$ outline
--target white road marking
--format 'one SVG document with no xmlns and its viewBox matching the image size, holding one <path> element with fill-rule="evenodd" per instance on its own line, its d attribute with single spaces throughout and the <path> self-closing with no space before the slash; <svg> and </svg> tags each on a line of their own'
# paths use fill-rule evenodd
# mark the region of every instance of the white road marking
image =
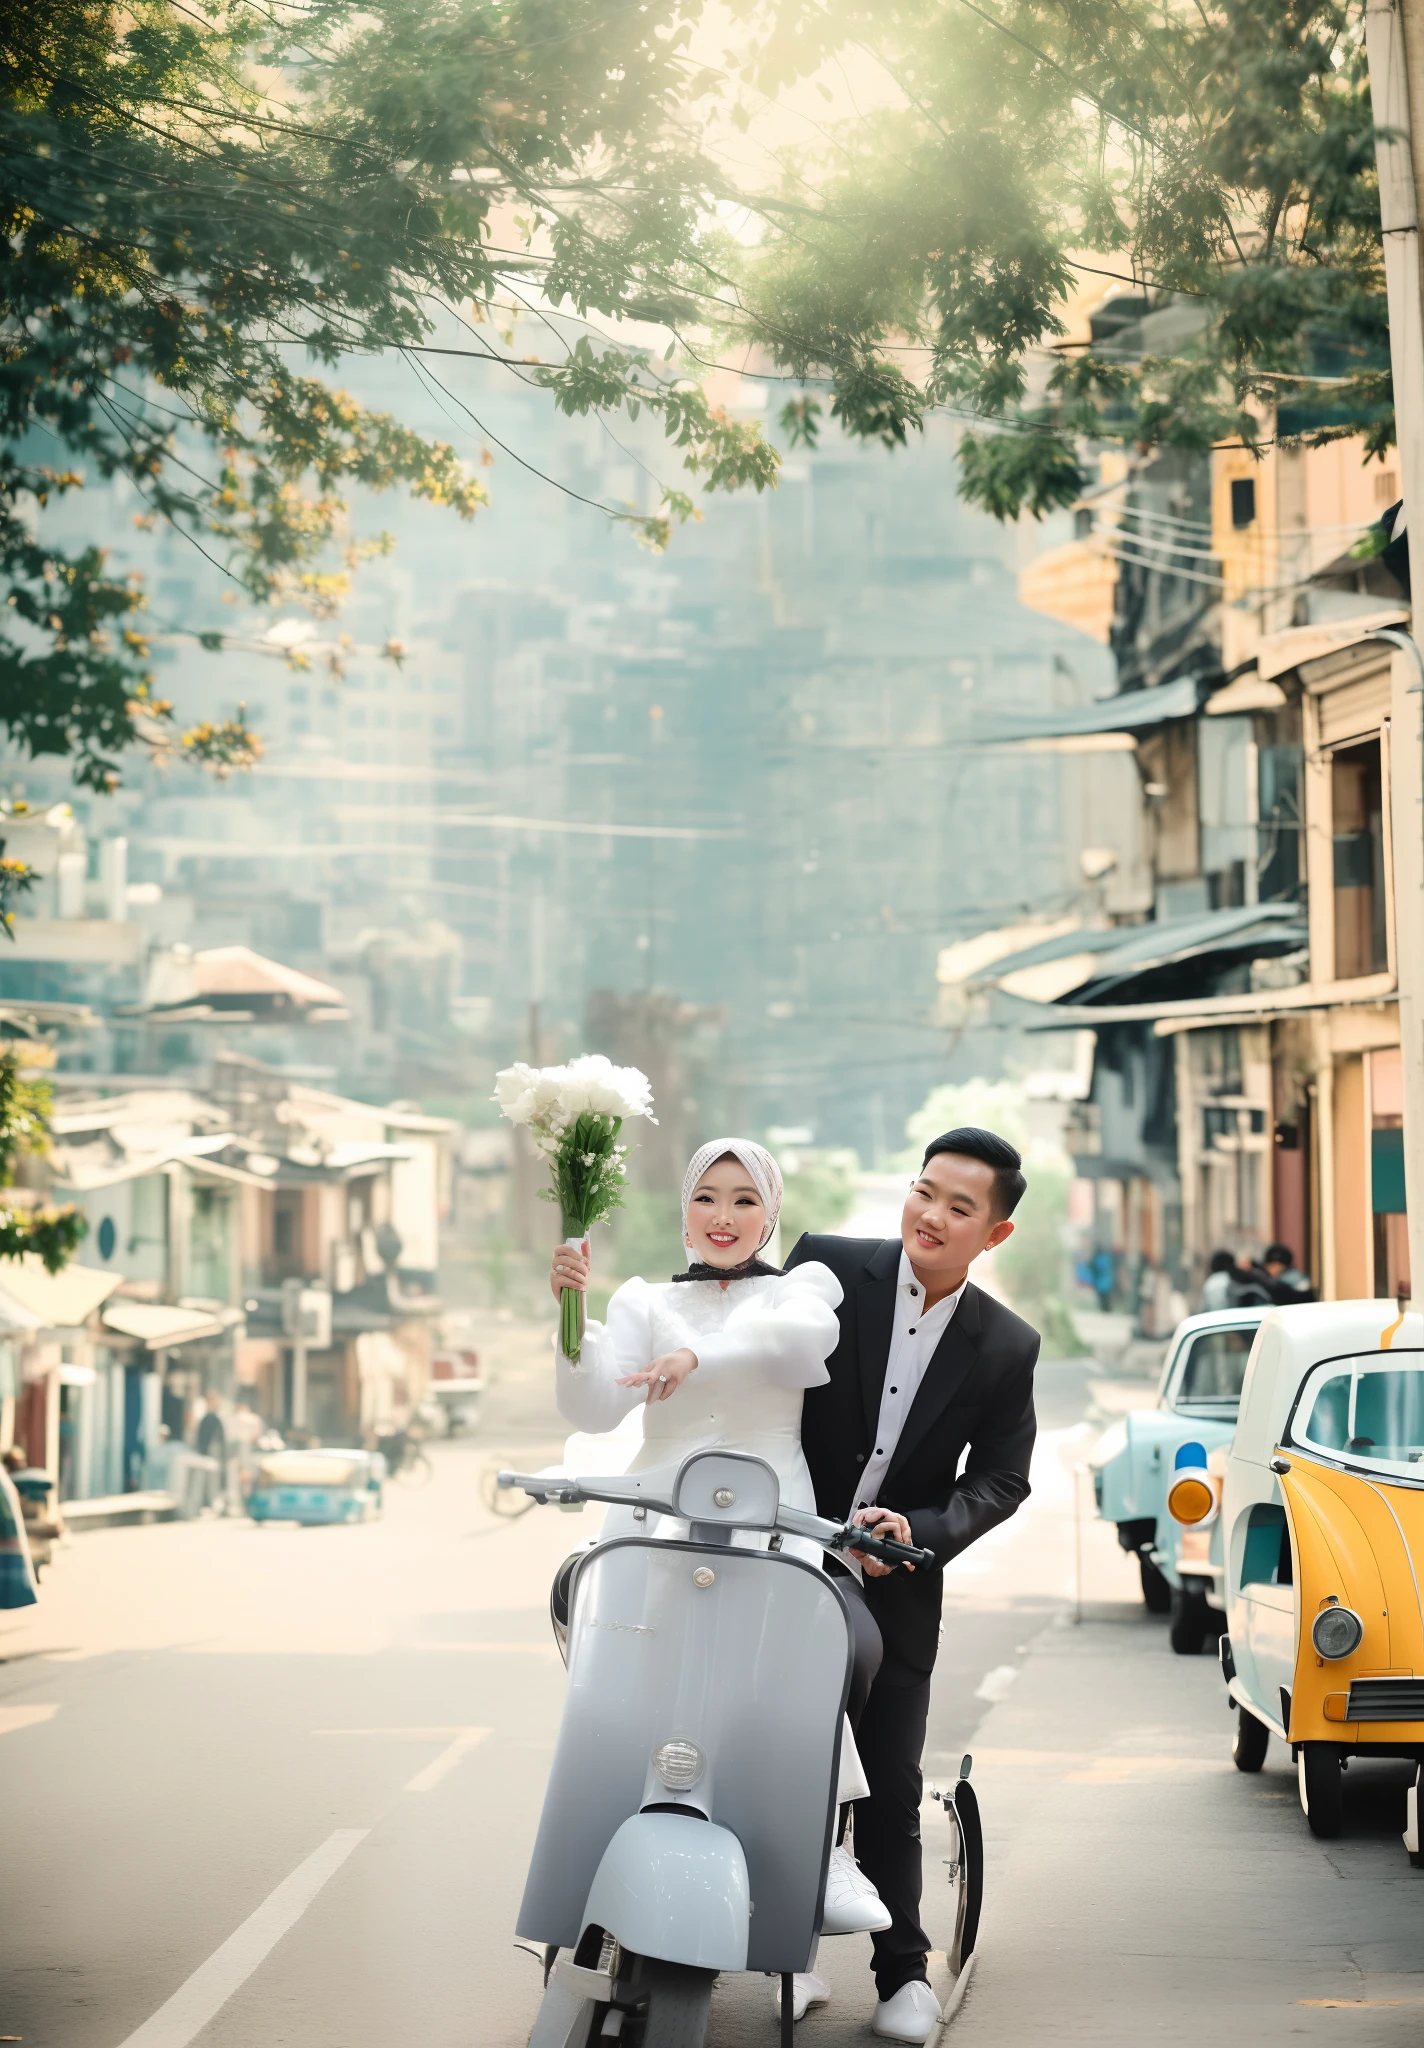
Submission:
<svg viewBox="0 0 1424 2048">
<path fill-rule="evenodd" d="M 59 1710 L 57 1704 L 35 1704 L 7 1707 L 0 1707 L 0 1735 L 46 1722 L 55 1716 Z"/>
<path fill-rule="evenodd" d="M 409 1740 L 429 1740 L 449 1737 L 448 1745 L 403 1788 L 406 1792 L 423 1793 L 432 1790 L 464 1755 L 481 1744 L 493 1731 L 487 1727 L 457 1726 L 416 1727 L 317 1730 L 317 1734 L 331 1736 L 360 1736 Z"/>
<path fill-rule="evenodd" d="M 483 1741 L 491 1731 L 487 1728 L 469 1728 L 460 1732 L 440 1754 L 405 1786 L 405 1791 L 412 1793 L 424 1793 L 432 1790 L 466 1753 Z"/>
<path fill-rule="evenodd" d="M 286 1878 L 231 1936 L 204 1962 L 158 2011 L 123 2043 L 121 2048 L 187 2048 L 293 1926 L 370 1830 L 340 1828 Z"/>
<path fill-rule="evenodd" d="M 1003 1700 L 1018 1675 L 1018 1667 L 1002 1664 L 988 1672 L 975 1690 L 974 1697 L 993 1703 Z"/>
</svg>

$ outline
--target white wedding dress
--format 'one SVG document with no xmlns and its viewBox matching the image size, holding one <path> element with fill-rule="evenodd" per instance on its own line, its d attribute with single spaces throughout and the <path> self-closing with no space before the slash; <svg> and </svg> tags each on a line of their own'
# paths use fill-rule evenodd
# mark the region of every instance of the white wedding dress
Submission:
<svg viewBox="0 0 1424 2048">
<path fill-rule="evenodd" d="M 733 1280 L 651 1284 L 637 1278 L 624 1282 L 609 1301 L 607 1322 L 588 1321 L 577 1366 L 558 1354 L 555 1398 L 562 1415 L 580 1431 L 566 1446 L 562 1470 L 576 1476 L 665 1469 L 670 1482 L 682 1460 L 696 1449 L 722 1448 L 756 1454 L 774 1467 L 784 1503 L 814 1513 L 817 1505 L 799 1434 L 804 1390 L 829 1381 L 825 1360 L 839 1340 L 840 1283 L 825 1265 L 809 1261 L 788 1273 Z M 645 1388 L 618 1386 L 618 1378 L 642 1371 L 655 1359 L 685 1346 L 696 1353 L 699 1365 L 666 1400 L 648 1403 Z M 838 1802 L 864 1797 L 869 1790 L 848 1724 L 843 1735 Z M 630 1508 L 610 1507 L 603 1524 L 603 1538 L 638 1530 Z M 820 1567 L 824 1553 L 810 1539 L 785 1537 L 783 1551 Z M 639 1531 L 671 1540 L 687 1536 L 687 1523 L 664 1515 Z M 732 1539 L 739 1546 L 765 1548 L 768 1536 L 743 1530 Z"/>
<path fill-rule="evenodd" d="M 825 1359 L 838 1341 L 841 1286 L 827 1267 L 810 1261 L 789 1273 L 732 1280 L 650 1284 L 638 1278 L 625 1282 L 610 1299 L 607 1322 L 589 1321 L 578 1366 L 558 1356 L 556 1396 L 560 1412 L 582 1432 L 566 1449 L 565 1468 L 589 1474 L 667 1469 L 670 1480 L 682 1460 L 695 1450 L 719 1447 L 758 1454 L 776 1470 L 785 1504 L 814 1512 L 816 1499 L 799 1439 L 803 1391 L 828 1381 Z M 655 1359 L 685 1346 L 696 1353 L 699 1365 L 666 1400 L 648 1403 L 644 1387 L 619 1387 L 618 1378 L 642 1371 Z M 609 1509 L 603 1534 L 623 1534 L 632 1530 L 631 1509 Z M 784 1550 L 819 1565 L 821 1549 L 806 1539 L 786 1538 Z M 686 1535 L 686 1524 L 662 1516 L 653 1533 L 669 1537 Z M 641 1435 L 630 1461 L 624 1428 L 640 1415 Z M 739 1531 L 738 1543 L 765 1548 L 766 1536 Z"/>
</svg>

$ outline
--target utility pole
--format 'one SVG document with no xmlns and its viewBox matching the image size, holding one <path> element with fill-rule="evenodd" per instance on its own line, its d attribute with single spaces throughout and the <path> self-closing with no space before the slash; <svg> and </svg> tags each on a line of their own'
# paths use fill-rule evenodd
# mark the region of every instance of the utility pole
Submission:
<svg viewBox="0 0 1424 2048">
<path fill-rule="evenodd" d="M 1373 115 L 1377 133 L 1377 155 L 1388 303 L 1396 429 L 1412 588 L 1424 603 L 1424 275 L 1421 271 L 1420 219 L 1424 209 L 1419 180 L 1424 164 L 1424 0 L 1367 0 L 1366 33 Z M 1415 640 L 1402 645 L 1398 637 L 1393 662 L 1390 756 L 1397 966 L 1403 1077 L 1404 1151 L 1411 1277 L 1415 1299 L 1424 1298 L 1424 693 L 1424 661 Z"/>
</svg>

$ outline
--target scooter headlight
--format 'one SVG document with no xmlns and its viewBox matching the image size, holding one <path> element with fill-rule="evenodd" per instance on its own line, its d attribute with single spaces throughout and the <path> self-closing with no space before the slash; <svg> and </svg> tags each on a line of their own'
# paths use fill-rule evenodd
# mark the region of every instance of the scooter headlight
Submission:
<svg viewBox="0 0 1424 2048">
<path fill-rule="evenodd" d="M 685 1740 L 675 1739 L 660 1744 L 653 1753 L 653 1769 L 660 1780 L 669 1790 L 686 1791 L 695 1786 L 707 1768 L 705 1756 L 695 1743 Z"/>
<path fill-rule="evenodd" d="M 1311 1627 L 1312 1642 L 1318 1654 L 1325 1659 L 1334 1661 L 1349 1657 L 1362 1643 L 1364 1631 L 1362 1620 L 1353 1610 L 1337 1604 L 1323 1609 L 1316 1617 Z"/>
</svg>

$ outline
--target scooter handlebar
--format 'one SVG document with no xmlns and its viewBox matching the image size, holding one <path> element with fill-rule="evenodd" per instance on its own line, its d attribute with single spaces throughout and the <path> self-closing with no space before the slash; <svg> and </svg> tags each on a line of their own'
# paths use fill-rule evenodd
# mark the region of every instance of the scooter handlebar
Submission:
<svg viewBox="0 0 1424 2048">
<path fill-rule="evenodd" d="M 878 1535 L 861 1525 L 847 1527 L 844 1540 L 835 1547 L 871 1556 L 892 1563 L 903 1563 L 928 1568 L 935 1567 L 937 1560 L 933 1551 L 901 1543 L 895 1539 Z"/>
<path fill-rule="evenodd" d="M 523 1474 L 505 1470 L 496 1475 L 496 1484 L 501 1489 L 521 1489 L 542 1505 L 552 1500 L 564 1504 L 580 1504 L 591 1501 L 606 1504 L 645 1507 L 656 1513 L 672 1513 L 671 1504 L 649 1494 L 636 1479 L 618 1478 L 576 1477 L 551 1473 Z"/>
<path fill-rule="evenodd" d="M 522 1489 L 539 1503 L 579 1504 L 588 1501 L 645 1508 L 658 1514 L 674 1514 L 671 1502 L 650 1496 L 637 1478 L 579 1478 L 551 1473 L 523 1474 L 505 1470 L 496 1475 L 500 1489 Z M 937 1561 L 932 1551 L 901 1543 L 862 1525 L 837 1524 L 802 1510 L 781 1507 L 775 1525 L 785 1533 L 804 1535 L 830 1549 L 851 1550 L 889 1562 L 933 1568 Z"/>
</svg>

